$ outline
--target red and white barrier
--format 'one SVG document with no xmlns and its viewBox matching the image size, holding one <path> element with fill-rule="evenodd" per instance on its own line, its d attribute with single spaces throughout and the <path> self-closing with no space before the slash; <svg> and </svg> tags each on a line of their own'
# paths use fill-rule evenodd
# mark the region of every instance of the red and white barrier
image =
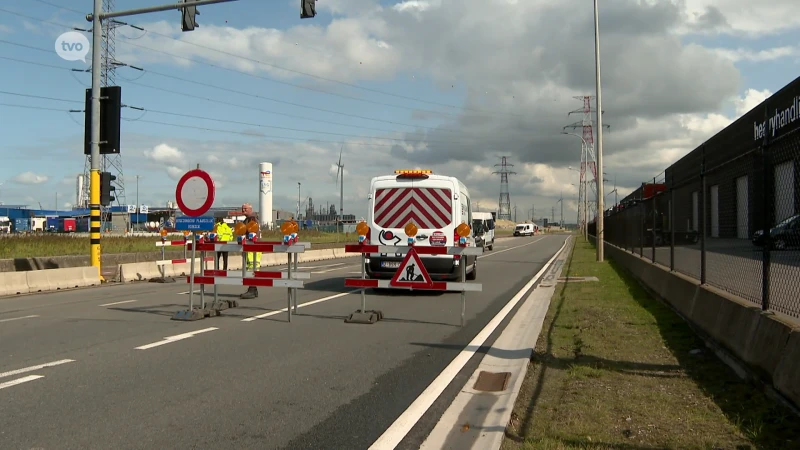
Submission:
<svg viewBox="0 0 800 450">
<path fill-rule="evenodd" d="M 156 265 L 161 266 L 165 265 L 182 264 L 188 263 L 192 260 L 190 259 L 174 259 L 170 260 L 160 260 L 156 261 Z M 213 262 L 215 258 L 211 257 L 207 257 L 203 259 L 203 262 Z"/>
<path fill-rule="evenodd" d="M 155 244 L 156 247 L 179 246 L 182 246 L 180 247 L 186 246 L 189 241 L 185 240 L 176 240 L 174 241 L 157 241 Z"/>
<path fill-rule="evenodd" d="M 404 254 L 409 252 L 412 247 L 417 254 L 432 255 L 473 255 L 478 256 L 483 254 L 482 248 L 476 247 L 466 247 L 452 246 L 448 247 L 400 246 L 371 245 L 367 244 L 349 244 L 345 246 L 345 252 L 356 253 L 371 253 L 394 254 Z"/>
<path fill-rule="evenodd" d="M 203 242 L 196 245 L 196 251 L 237 252 L 270 253 L 303 253 L 307 247 L 310 247 L 310 243 L 299 243 L 292 245 L 287 245 L 280 242 L 246 242 L 241 244 L 233 242 L 227 242 L 223 243 L 217 242 Z M 187 249 L 192 251 L 194 244 L 189 242 Z"/>
<path fill-rule="evenodd" d="M 456 291 L 465 291 L 482 292 L 482 285 L 476 284 L 455 282 L 433 281 L 428 286 L 421 288 L 414 288 L 402 287 L 402 289 L 423 290 Z M 361 279 L 349 278 L 345 278 L 345 287 L 364 288 L 399 288 L 391 284 L 391 280 Z"/>
<path fill-rule="evenodd" d="M 311 274 L 307 272 L 293 272 L 290 278 L 288 272 L 278 271 L 245 271 L 244 277 L 241 271 L 209 270 L 204 270 L 202 276 L 216 277 L 239 278 L 255 277 L 257 278 L 282 279 L 311 279 Z"/>
<path fill-rule="evenodd" d="M 194 276 L 194 283 L 204 285 L 230 285 L 241 286 L 272 287 L 299 288 L 304 288 L 304 284 L 302 280 L 290 279 L 256 278 L 248 278 L 221 276 Z M 191 277 L 187 277 L 187 282 L 190 282 Z"/>
</svg>

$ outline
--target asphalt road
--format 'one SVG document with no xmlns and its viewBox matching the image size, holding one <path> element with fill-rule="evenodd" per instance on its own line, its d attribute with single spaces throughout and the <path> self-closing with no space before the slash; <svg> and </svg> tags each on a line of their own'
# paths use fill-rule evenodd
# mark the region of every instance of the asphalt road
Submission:
<svg viewBox="0 0 800 450">
<path fill-rule="evenodd" d="M 79 449 L 88 448 L 139 449 L 167 448 L 238 449 L 367 449 L 490 320 L 526 284 L 561 247 L 567 236 L 539 236 L 504 240 L 479 260 L 478 282 L 483 283 L 483 292 L 467 293 L 467 326 L 460 328 L 460 293 L 426 293 L 378 295 L 368 290 L 368 307 L 383 310 L 386 319 L 373 325 L 347 324 L 342 320 L 361 305 L 359 294 L 349 294 L 303 306 L 309 302 L 351 291 L 343 287 L 343 277 L 357 277 L 359 259 L 352 258 L 300 264 L 313 275 L 298 295 L 299 311 L 290 324 L 286 322 L 286 290 L 262 288 L 258 299 L 240 301 L 241 306 L 221 316 L 194 322 L 170 321 L 171 314 L 188 306 L 188 284 L 142 283 L 0 299 L 0 441 L 3 448 Z M 476 354 L 397 448 L 418 448 L 481 358 Z M 238 295 L 244 288 L 221 286 L 221 295 Z M 491 344 L 510 316 L 486 343 Z"/>
<path fill-rule="evenodd" d="M 725 290 L 759 305 L 762 298 L 762 266 L 763 250 L 744 240 L 725 240 L 709 239 L 706 252 L 707 283 L 715 287 Z M 772 309 L 800 320 L 800 250 L 772 251 L 770 257 L 770 305 Z M 699 280 L 701 272 L 701 252 L 699 246 L 675 246 L 675 270 L 681 273 Z M 656 263 L 670 267 L 670 247 L 656 247 Z M 645 258 L 652 260 L 653 248 L 645 247 L 641 253 Z M 638 247 L 634 253 L 640 254 Z"/>
</svg>

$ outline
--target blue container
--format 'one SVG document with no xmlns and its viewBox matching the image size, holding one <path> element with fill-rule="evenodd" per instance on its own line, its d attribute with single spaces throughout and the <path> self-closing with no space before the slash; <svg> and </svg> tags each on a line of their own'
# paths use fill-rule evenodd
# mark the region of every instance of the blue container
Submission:
<svg viewBox="0 0 800 450">
<path fill-rule="evenodd" d="M 25 232 L 30 230 L 30 223 L 29 219 L 25 218 L 15 218 L 13 225 L 13 232 Z"/>
</svg>

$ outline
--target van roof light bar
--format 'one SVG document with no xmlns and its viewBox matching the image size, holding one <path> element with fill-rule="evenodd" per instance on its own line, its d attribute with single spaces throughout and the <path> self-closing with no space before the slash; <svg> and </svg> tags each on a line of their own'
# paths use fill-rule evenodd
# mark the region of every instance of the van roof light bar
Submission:
<svg viewBox="0 0 800 450">
<path fill-rule="evenodd" d="M 412 170 L 403 169 L 399 170 L 395 170 L 394 172 L 397 176 L 397 178 L 420 178 L 424 179 L 429 177 L 427 176 L 433 173 L 431 170 L 422 170 L 424 169 Z"/>
</svg>

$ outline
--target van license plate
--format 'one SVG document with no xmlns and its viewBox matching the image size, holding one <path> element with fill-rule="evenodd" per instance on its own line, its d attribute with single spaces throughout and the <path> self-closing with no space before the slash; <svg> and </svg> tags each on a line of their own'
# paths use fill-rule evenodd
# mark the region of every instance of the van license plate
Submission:
<svg viewBox="0 0 800 450">
<path fill-rule="evenodd" d="M 399 268 L 400 264 L 400 262 L 381 262 L 381 267 L 388 268 Z"/>
</svg>

